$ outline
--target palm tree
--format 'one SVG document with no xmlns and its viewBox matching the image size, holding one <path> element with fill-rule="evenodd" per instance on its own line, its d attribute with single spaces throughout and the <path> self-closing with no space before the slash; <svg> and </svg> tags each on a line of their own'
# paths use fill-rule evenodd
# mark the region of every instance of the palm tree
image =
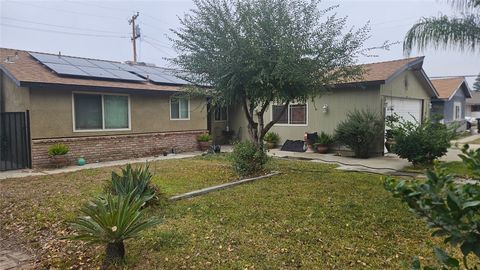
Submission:
<svg viewBox="0 0 480 270">
<path fill-rule="evenodd" d="M 437 17 L 423 18 L 412 27 L 406 34 L 403 45 L 404 52 L 408 55 L 415 46 L 418 50 L 422 50 L 431 45 L 436 48 L 440 47 L 445 48 L 450 47 L 465 50 L 480 51 L 480 0 L 446 0 L 451 3 L 453 8 L 457 9 L 462 15 L 455 17 L 449 17 L 444 15 Z"/>
</svg>

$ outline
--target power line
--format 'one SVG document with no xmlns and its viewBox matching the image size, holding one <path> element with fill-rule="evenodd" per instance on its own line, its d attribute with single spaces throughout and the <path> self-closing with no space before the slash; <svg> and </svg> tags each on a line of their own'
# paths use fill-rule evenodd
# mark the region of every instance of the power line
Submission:
<svg viewBox="0 0 480 270">
<path fill-rule="evenodd" d="M 48 26 L 56 27 L 60 28 L 69 29 L 79 30 L 93 32 L 105 33 L 118 34 L 123 34 L 125 33 L 110 31 L 104 30 L 100 30 L 84 28 L 74 27 L 59 25 L 52 24 L 39 22 L 21 19 L 12 18 L 8 17 L 0 17 L 1 19 L 5 19 L 15 21 L 28 23 L 33 24 Z"/>
<path fill-rule="evenodd" d="M 153 48 L 163 53 L 164 54 L 168 55 L 166 56 L 175 57 L 172 54 L 158 47 L 158 46 L 151 42 L 145 39 L 142 39 L 144 42 L 148 44 Z"/>
<path fill-rule="evenodd" d="M 0 25 L 8 27 L 15 28 L 30 30 L 37 31 L 53 33 L 80 36 L 102 37 L 115 38 L 130 38 L 127 36 L 105 35 L 99 34 L 94 34 L 78 33 L 62 31 L 47 29 L 43 29 L 39 28 L 29 27 L 14 25 L 4 23 L 0 23 Z"/>
<path fill-rule="evenodd" d="M 168 49 L 172 49 L 172 46 L 152 37 L 151 36 L 143 35 L 144 38 L 149 39 L 150 39 L 150 41 L 157 44 L 158 46 L 163 47 Z"/>
</svg>

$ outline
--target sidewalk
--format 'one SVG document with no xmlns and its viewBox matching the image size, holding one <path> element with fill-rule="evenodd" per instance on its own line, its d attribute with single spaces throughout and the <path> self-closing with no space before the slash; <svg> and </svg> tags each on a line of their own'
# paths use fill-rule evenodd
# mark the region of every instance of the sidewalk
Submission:
<svg viewBox="0 0 480 270">
<path fill-rule="evenodd" d="M 89 169 L 108 167 L 118 166 L 122 166 L 128 164 L 141 163 L 164 160 L 177 159 L 189 158 L 201 155 L 204 152 L 196 151 L 197 152 L 192 152 L 176 154 L 165 156 L 151 157 L 147 157 L 131 159 L 114 161 L 110 161 L 87 164 L 83 166 L 70 166 L 62 168 L 57 169 L 35 170 L 28 169 L 26 170 L 16 170 L 0 172 L 0 180 L 10 178 L 20 178 L 33 176 L 50 175 L 77 171 Z"/>
</svg>

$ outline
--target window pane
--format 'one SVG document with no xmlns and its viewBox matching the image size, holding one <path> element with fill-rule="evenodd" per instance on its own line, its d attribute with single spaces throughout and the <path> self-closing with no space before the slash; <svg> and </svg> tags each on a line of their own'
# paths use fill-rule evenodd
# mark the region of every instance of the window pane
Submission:
<svg viewBox="0 0 480 270">
<path fill-rule="evenodd" d="M 171 102 L 171 118 L 174 119 L 178 119 L 179 117 L 179 104 L 178 99 L 172 99 Z"/>
<path fill-rule="evenodd" d="M 227 108 L 225 107 L 216 107 L 215 112 L 215 121 L 226 121 L 227 119 Z"/>
<path fill-rule="evenodd" d="M 291 105 L 290 108 L 290 124 L 306 124 L 306 105 L 302 104 L 303 105 Z"/>
<path fill-rule="evenodd" d="M 276 119 L 282 112 L 284 106 L 282 105 L 274 105 L 272 106 L 273 114 L 272 112 L 273 119 Z M 276 123 L 279 124 L 288 124 L 288 115 L 287 110 L 282 114 L 280 120 Z"/>
<path fill-rule="evenodd" d="M 129 128 L 128 109 L 128 96 L 122 96 L 104 95 L 105 124 L 105 129 L 112 129 Z"/>
<path fill-rule="evenodd" d="M 75 129 L 80 130 L 98 129 L 102 129 L 102 106 L 101 95 L 79 94 L 74 94 L 75 120 Z"/>
<path fill-rule="evenodd" d="M 183 119 L 187 119 L 189 118 L 188 105 L 188 99 L 179 99 L 180 105 L 180 118 Z"/>
</svg>

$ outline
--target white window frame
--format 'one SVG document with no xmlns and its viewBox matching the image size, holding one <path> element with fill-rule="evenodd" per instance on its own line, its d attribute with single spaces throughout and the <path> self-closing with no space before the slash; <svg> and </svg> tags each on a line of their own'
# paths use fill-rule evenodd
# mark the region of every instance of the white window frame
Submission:
<svg viewBox="0 0 480 270">
<path fill-rule="evenodd" d="M 131 131 L 131 99 L 129 94 L 116 93 L 94 92 L 90 92 L 72 91 L 72 114 L 73 132 L 104 132 L 127 131 Z M 75 94 L 96 95 L 101 95 L 102 109 L 102 129 L 82 129 L 76 130 L 75 113 Z M 128 128 L 119 128 L 111 129 L 105 128 L 105 116 L 104 97 L 105 95 L 116 96 L 127 96 L 128 100 Z"/>
<path fill-rule="evenodd" d="M 302 127 L 308 126 L 309 117 L 308 102 L 304 103 L 290 103 L 285 113 L 287 113 L 287 124 L 280 123 L 275 123 L 274 126 L 304 126 Z M 305 105 L 306 107 L 306 123 L 304 124 L 289 124 L 290 122 L 290 106 L 292 105 Z M 270 119 L 273 120 L 273 106 L 282 106 L 282 104 L 271 104 L 270 107 Z"/>
<path fill-rule="evenodd" d="M 462 103 L 460 102 L 456 101 L 454 102 L 453 111 L 453 118 L 454 120 L 458 120 L 462 119 L 462 105 L 461 107 Z M 456 114 L 456 110 L 457 106 L 459 109 L 459 117 L 457 118 Z"/>
<path fill-rule="evenodd" d="M 173 121 L 181 121 L 190 120 L 190 98 L 176 97 L 170 97 L 169 102 L 169 108 L 170 120 Z M 179 101 L 179 118 L 172 118 L 172 112 L 171 107 L 172 99 L 186 99 L 188 103 L 188 110 L 187 108 L 188 117 L 186 118 L 180 118 L 180 105 L 181 103 Z"/>
</svg>

